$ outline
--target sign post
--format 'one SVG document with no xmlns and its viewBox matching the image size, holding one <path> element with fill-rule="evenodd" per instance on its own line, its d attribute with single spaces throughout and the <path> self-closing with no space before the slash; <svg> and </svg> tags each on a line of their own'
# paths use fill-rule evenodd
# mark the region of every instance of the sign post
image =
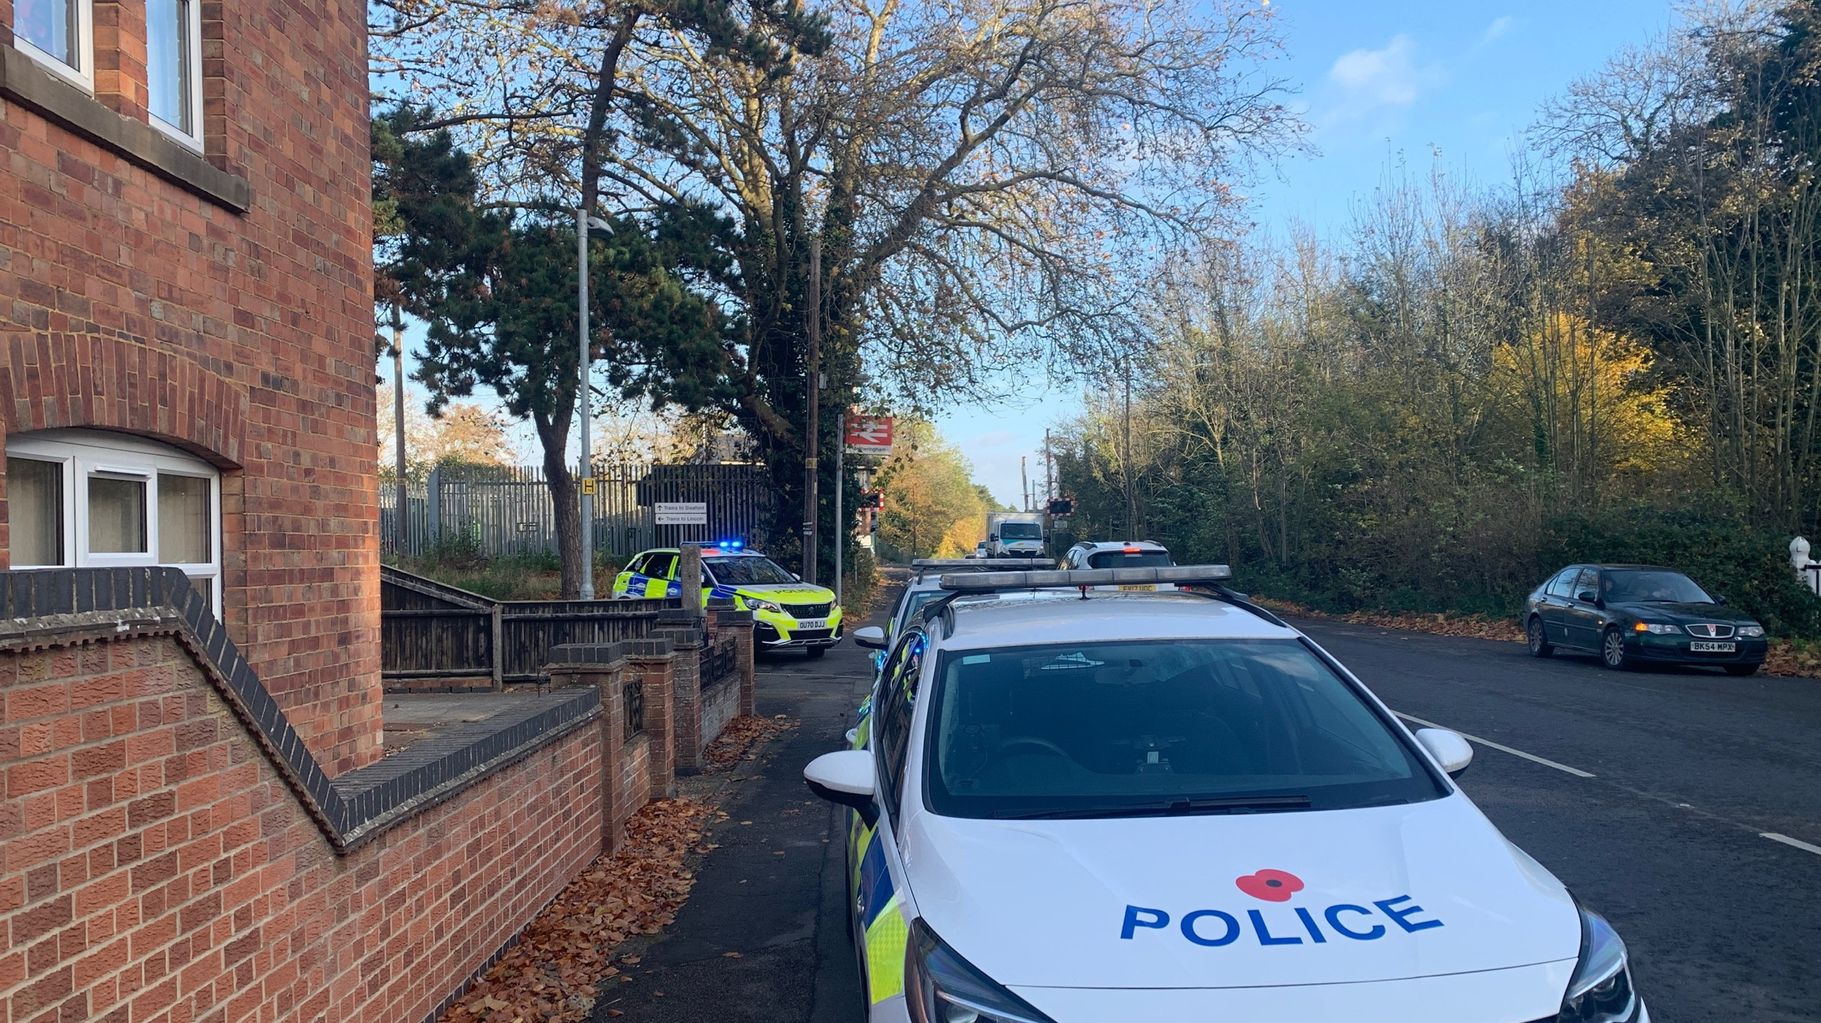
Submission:
<svg viewBox="0 0 1821 1023">
<path fill-rule="evenodd" d="M 841 601 L 843 589 L 845 547 L 851 532 L 843 513 L 844 480 L 844 456 L 848 453 L 890 456 L 892 448 L 894 422 L 892 417 L 868 416 L 859 415 L 850 409 L 844 412 L 842 422 L 842 444 L 837 450 L 835 512 L 837 531 L 835 578 L 835 590 L 837 602 Z"/>
<path fill-rule="evenodd" d="M 708 525 L 707 502 L 657 502 L 654 507 L 656 525 Z"/>
</svg>

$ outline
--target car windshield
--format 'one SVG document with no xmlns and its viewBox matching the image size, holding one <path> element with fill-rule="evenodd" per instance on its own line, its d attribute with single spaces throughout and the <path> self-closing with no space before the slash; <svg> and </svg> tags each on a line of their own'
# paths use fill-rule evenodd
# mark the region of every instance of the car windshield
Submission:
<svg viewBox="0 0 1821 1023">
<path fill-rule="evenodd" d="M 710 575 L 717 584 L 726 585 L 781 584 L 797 582 L 796 578 L 767 557 L 747 555 L 720 560 L 705 558 L 705 564 Z"/>
<path fill-rule="evenodd" d="M 1657 570 L 1609 570 L 1602 573 L 1601 588 L 1602 598 L 1608 602 L 1713 603 L 1713 598 L 1686 576 L 1678 572 Z"/>
<path fill-rule="evenodd" d="M 999 529 L 1001 540 L 1041 539 L 1042 534 L 1040 524 L 1033 522 L 1015 521 L 1001 523 Z"/>
<path fill-rule="evenodd" d="M 907 594 L 902 614 L 898 622 L 900 628 L 906 626 L 922 609 L 933 601 L 945 595 L 945 591 L 933 589 L 932 590 L 914 591 Z"/>
<path fill-rule="evenodd" d="M 934 813 L 975 818 L 1092 817 L 1271 810 L 1334 809 L 1407 803 L 1440 797 L 1446 790 L 1407 744 L 1355 689 L 1301 642 L 1290 640 L 1155 641 L 1063 645 L 949 653 L 939 669 L 931 714 L 927 797 Z"/>
<path fill-rule="evenodd" d="M 1110 550 L 1090 554 L 1087 563 L 1089 568 L 1101 569 L 1106 568 L 1162 567 L 1173 565 L 1173 561 L 1165 550 L 1144 550 L 1132 552 Z"/>
</svg>

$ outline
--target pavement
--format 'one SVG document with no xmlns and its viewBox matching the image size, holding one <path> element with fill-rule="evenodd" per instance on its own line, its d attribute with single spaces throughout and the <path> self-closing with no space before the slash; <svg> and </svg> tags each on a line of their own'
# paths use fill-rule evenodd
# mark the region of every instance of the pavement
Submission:
<svg viewBox="0 0 1821 1023">
<path fill-rule="evenodd" d="M 834 807 L 807 792 L 801 768 L 818 755 L 840 748 L 870 678 L 870 653 L 845 642 L 815 661 L 795 652 L 762 655 L 758 663 L 757 712 L 763 715 L 787 714 L 801 722 L 774 742 L 759 763 L 741 765 L 723 791 L 722 809 L 728 814 L 704 839 L 718 846 L 699 864 L 696 887 L 671 928 L 621 968 L 631 982 L 608 980 L 591 1018 L 596 1021 L 635 1020 L 641 1023 L 787 1023 L 853 1023 L 864 1018 L 855 962 L 844 924 L 845 872 Z"/>
<path fill-rule="evenodd" d="M 1563 879 L 1586 904 L 1611 918 L 1632 949 L 1635 974 L 1658 1023 L 1813 1023 L 1821 1019 L 1821 680 L 1714 676 L 1695 670 L 1615 674 L 1579 657 L 1532 660 L 1518 644 L 1420 635 L 1346 624 L 1308 622 L 1301 625 L 1402 714 L 1469 733 L 1476 757 L 1461 784 L 1501 831 Z M 819 662 L 782 656 L 760 662 L 759 711 L 793 715 L 802 723 L 725 791 L 728 817 L 709 838 L 720 846 L 700 864 L 697 888 L 676 922 L 627 969 L 633 983 L 609 983 L 593 1020 L 854 1023 L 864 1017 L 843 915 L 844 871 L 833 811 L 804 790 L 800 768 L 816 755 L 840 747 L 871 670 L 864 652 L 844 643 Z"/>
</svg>

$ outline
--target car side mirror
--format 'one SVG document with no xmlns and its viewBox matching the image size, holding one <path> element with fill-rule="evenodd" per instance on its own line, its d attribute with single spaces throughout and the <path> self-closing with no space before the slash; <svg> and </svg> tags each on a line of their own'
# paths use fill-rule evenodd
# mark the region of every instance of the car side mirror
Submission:
<svg viewBox="0 0 1821 1023">
<path fill-rule="evenodd" d="M 856 645 L 865 649 L 882 650 L 886 649 L 886 639 L 883 628 L 877 626 L 867 626 L 854 630 L 853 638 Z"/>
<path fill-rule="evenodd" d="M 804 770 L 804 778 L 810 790 L 818 797 L 850 808 L 857 812 L 869 827 L 877 823 L 879 814 L 876 799 L 876 774 L 872 752 L 861 749 L 848 749 L 825 754 L 812 761 Z"/>
<path fill-rule="evenodd" d="M 1415 732 L 1415 738 L 1450 777 L 1459 777 L 1471 763 L 1473 756 L 1472 746 L 1458 733 L 1444 728 L 1423 728 Z"/>
<path fill-rule="evenodd" d="M 1000 538 L 999 534 L 989 534 L 989 541 L 998 541 Z"/>
<path fill-rule="evenodd" d="M 1595 591 L 1589 590 L 1586 590 L 1576 593 L 1576 600 L 1587 603 L 1596 603 L 1598 600 L 1598 595 Z"/>
<path fill-rule="evenodd" d="M 800 582 L 802 581 L 802 576 L 797 573 L 791 573 L 793 580 Z"/>
<path fill-rule="evenodd" d="M 1714 602 L 1718 605 L 1723 606 L 1727 604 L 1727 599 L 1722 595 L 1714 595 Z"/>
</svg>

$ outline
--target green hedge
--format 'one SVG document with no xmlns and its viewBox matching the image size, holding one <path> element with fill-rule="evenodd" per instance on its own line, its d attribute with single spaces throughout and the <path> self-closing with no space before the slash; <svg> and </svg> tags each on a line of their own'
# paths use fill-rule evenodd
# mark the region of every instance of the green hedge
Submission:
<svg viewBox="0 0 1821 1023">
<path fill-rule="evenodd" d="M 1566 515 L 1553 519 L 1545 532 L 1539 564 L 1550 566 L 1582 561 L 1654 563 L 1682 571 L 1708 590 L 1758 618 L 1775 635 L 1800 638 L 1821 637 L 1821 599 L 1799 584 L 1788 561 L 1789 533 L 1751 527 L 1732 514 L 1698 510 L 1637 508 L 1624 513 L 1600 516 Z"/>
</svg>

